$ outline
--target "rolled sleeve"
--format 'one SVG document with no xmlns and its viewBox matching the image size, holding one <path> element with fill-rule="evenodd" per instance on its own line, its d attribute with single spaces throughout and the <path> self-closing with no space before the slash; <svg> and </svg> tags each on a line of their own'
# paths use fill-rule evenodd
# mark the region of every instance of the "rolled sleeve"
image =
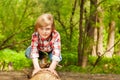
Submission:
<svg viewBox="0 0 120 80">
<path fill-rule="evenodd" d="M 61 51 L 61 47 L 60 36 L 59 34 L 55 40 L 54 44 L 53 45 L 53 55 L 52 60 L 59 61 L 57 62 L 61 61 L 60 57 Z"/>
<path fill-rule="evenodd" d="M 61 58 L 55 55 L 53 55 L 52 58 L 53 61 L 57 61 L 60 62 L 61 60 L 59 59 Z"/>
<path fill-rule="evenodd" d="M 37 33 L 33 33 L 32 37 L 31 48 L 31 53 L 30 57 L 33 58 L 39 57 L 37 46 L 38 46 L 38 37 Z"/>
</svg>

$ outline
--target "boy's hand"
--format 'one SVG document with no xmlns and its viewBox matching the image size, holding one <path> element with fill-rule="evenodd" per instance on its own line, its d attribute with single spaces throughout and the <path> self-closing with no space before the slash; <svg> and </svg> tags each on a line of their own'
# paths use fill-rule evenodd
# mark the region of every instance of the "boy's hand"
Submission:
<svg viewBox="0 0 120 80">
<path fill-rule="evenodd" d="M 32 76 L 34 76 L 37 72 L 41 70 L 41 69 L 38 62 L 38 58 L 33 58 L 32 61 L 33 61 L 34 69 L 32 73 Z"/>
<path fill-rule="evenodd" d="M 33 76 L 39 71 L 43 69 L 38 68 L 40 69 L 34 69 L 32 73 L 32 77 Z"/>
<path fill-rule="evenodd" d="M 57 72 L 55 70 L 56 66 L 58 63 L 58 62 L 53 60 L 48 69 L 47 67 L 46 70 L 48 70 L 53 73 L 57 76 L 58 76 Z"/>
<path fill-rule="evenodd" d="M 49 68 L 44 69 L 47 70 L 51 72 L 57 76 L 59 75 L 57 73 L 56 70 Z"/>
</svg>

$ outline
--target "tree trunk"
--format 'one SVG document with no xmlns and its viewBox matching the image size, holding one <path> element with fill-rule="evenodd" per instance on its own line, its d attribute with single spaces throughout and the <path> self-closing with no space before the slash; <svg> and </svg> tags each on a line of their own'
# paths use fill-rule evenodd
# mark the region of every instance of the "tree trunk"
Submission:
<svg viewBox="0 0 120 80">
<path fill-rule="evenodd" d="M 99 16 L 98 15 L 98 19 L 97 17 L 99 25 L 98 30 L 97 44 L 97 54 L 99 52 L 101 56 L 103 53 L 103 12 L 101 8 L 102 7 L 98 7 L 97 11 L 98 9 L 98 14 L 102 14 Z"/>
<path fill-rule="evenodd" d="M 114 45 L 114 37 L 115 37 L 115 21 L 111 21 L 109 26 L 109 31 L 108 31 L 108 44 L 107 44 L 107 49 L 108 50 L 105 55 L 106 57 L 110 57 L 111 58 L 114 52 L 114 47 L 111 49 L 110 48 Z M 109 49 L 110 49 L 110 50 Z"/>
<path fill-rule="evenodd" d="M 84 67 L 85 65 L 86 64 L 83 60 L 83 53 L 84 55 L 83 50 L 83 25 L 82 27 L 83 19 L 83 10 L 84 4 L 84 0 L 81 0 L 80 9 L 80 15 L 79 28 L 79 37 L 78 50 L 78 65 L 81 66 L 82 66 L 83 62 L 84 62 Z"/>
<path fill-rule="evenodd" d="M 94 56 L 99 55 L 97 53 L 103 54 L 103 22 L 102 24 L 103 19 L 103 15 L 100 14 L 103 14 L 102 10 L 100 6 L 97 6 L 97 5 L 99 1 L 100 0 L 91 0 L 91 15 L 94 15 L 92 16 L 91 17 L 92 21 L 90 22 L 90 26 L 92 26 L 94 34 L 90 36 L 94 36 L 93 39 L 94 39 L 93 42 L 92 52 L 92 56 Z M 99 24 L 99 25 L 96 24 L 100 23 Z"/>
<path fill-rule="evenodd" d="M 94 42 L 92 50 L 92 56 L 96 56 L 96 51 L 97 53 L 96 49 L 97 49 L 96 43 L 97 45 L 97 40 L 98 34 L 97 36 L 98 31 L 97 27 L 95 27 L 94 32 Z"/>
<path fill-rule="evenodd" d="M 97 45 L 97 54 L 99 52 L 101 56 L 103 53 L 103 26 L 100 26 L 100 28 L 98 28 L 98 32 Z M 102 24 L 101 21 L 100 23 Z"/>
<path fill-rule="evenodd" d="M 77 0 L 75 0 L 73 6 L 71 14 L 70 20 L 69 24 L 70 22 L 70 44 L 72 42 L 73 29 L 74 27 L 73 20 L 75 13 L 76 8 Z M 71 46 L 72 45 L 70 45 L 70 46 Z"/>
<path fill-rule="evenodd" d="M 97 17 L 96 19 L 97 15 L 96 13 L 97 9 L 97 0 L 90 0 L 90 13 L 89 24 L 88 24 L 86 32 L 87 32 L 87 35 L 89 39 L 89 44 L 88 42 L 89 49 L 89 53 L 93 54 L 91 55 L 96 55 L 96 48 L 97 34 L 96 36 L 97 31 L 96 27 Z"/>
</svg>

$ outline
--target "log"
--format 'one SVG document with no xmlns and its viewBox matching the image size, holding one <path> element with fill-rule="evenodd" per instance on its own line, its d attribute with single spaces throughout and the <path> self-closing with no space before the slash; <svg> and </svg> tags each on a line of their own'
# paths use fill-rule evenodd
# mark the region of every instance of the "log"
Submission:
<svg viewBox="0 0 120 80">
<path fill-rule="evenodd" d="M 42 70 L 38 72 L 29 80 L 61 80 L 60 77 L 47 70 Z"/>
</svg>

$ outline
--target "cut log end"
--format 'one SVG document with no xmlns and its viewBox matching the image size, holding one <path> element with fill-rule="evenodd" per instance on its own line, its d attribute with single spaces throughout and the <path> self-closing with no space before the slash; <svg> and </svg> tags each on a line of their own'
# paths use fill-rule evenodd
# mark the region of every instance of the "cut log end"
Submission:
<svg viewBox="0 0 120 80">
<path fill-rule="evenodd" d="M 61 80 L 60 77 L 54 74 L 49 71 L 45 70 L 43 70 L 38 72 L 29 80 Z"/>
</svg>

